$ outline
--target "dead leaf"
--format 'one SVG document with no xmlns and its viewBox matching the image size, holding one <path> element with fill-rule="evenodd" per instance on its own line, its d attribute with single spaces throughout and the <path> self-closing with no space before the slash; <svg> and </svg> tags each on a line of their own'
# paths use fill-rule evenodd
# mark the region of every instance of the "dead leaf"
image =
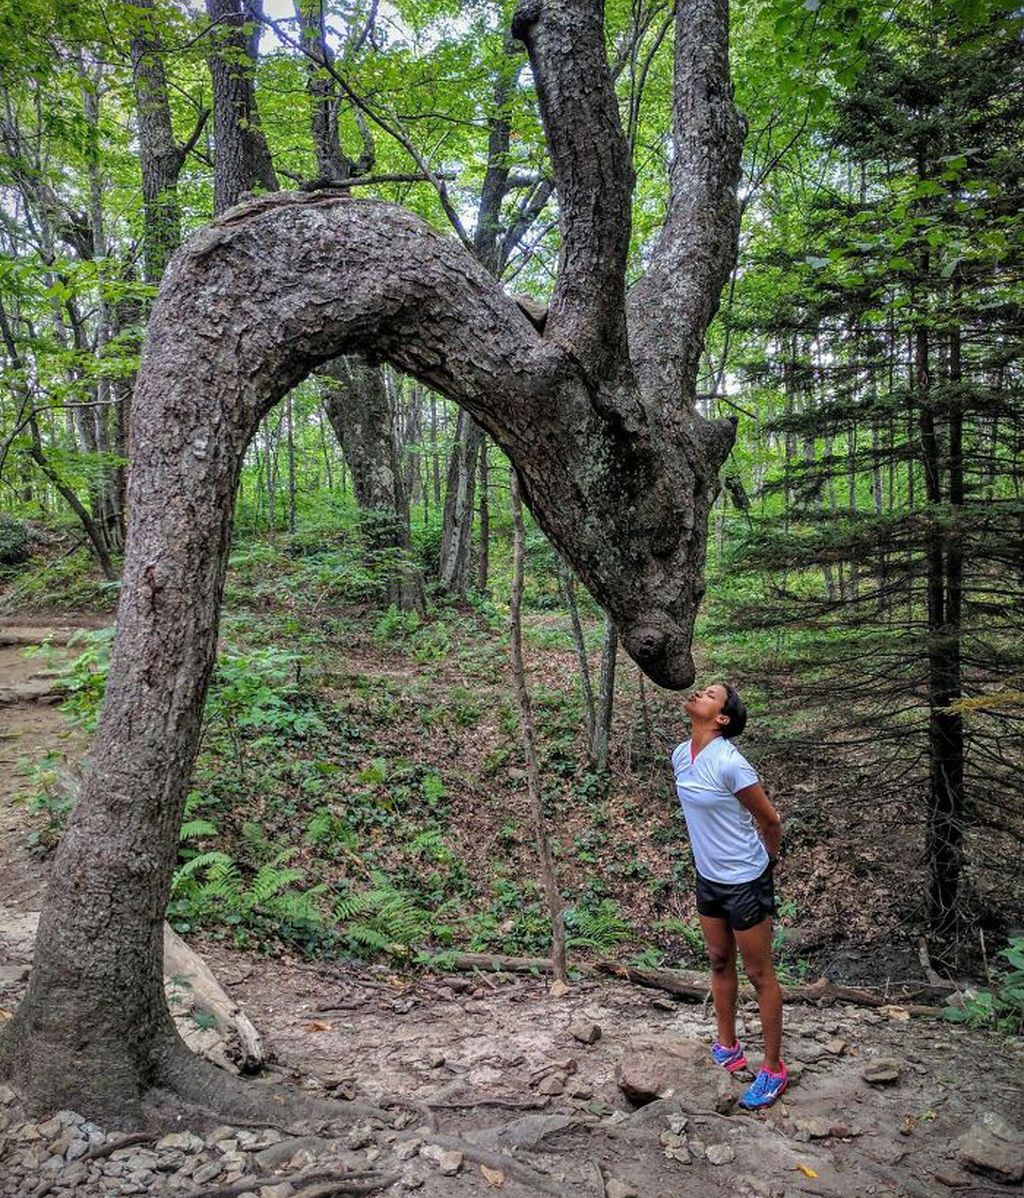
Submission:
<svg viewBox="0 0 1024 1198">
<path fill-rule="evenodd" d="M 323 1021 L 314 1019 L 307 1024 L 305 1029 L 309 1032 L 323 1032 L 333 1030 L 333 1024 Z"/>
<path fill-rule="evenodd" d="M 484 1178 L 491 1186 L 498 1187 L 502 1186 L 505 1180 L 505 1174 L 500 1170 L 490 1168 L 485 1165 L 481 1165 L 480 1170 Z"/>
<path fill-rule="evenodd" d="M 802 1164 L 798 1164 L 797 1167 L 800 1172 L 806 1177 L 810 1179 L 814 1179 L 818 1177 L 817 1172 L 809 1166 Z"/>
</svg>

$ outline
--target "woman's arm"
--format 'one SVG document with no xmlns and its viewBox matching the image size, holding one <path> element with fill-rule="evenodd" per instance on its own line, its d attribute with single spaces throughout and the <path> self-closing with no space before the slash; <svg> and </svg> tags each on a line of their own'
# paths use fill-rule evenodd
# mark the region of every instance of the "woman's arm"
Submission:
<svg viewBox="0 0 1024 1198">
<path fill-rule="evenodd" d="M 774 861 L 778 855 L 780 847 L 782 822 L 781 817 L 766 795 L 760 783 L 754 783 L 736 792 L 736 798 L 748 810 L 755 821 L 770 858 Z"/>
</svg>

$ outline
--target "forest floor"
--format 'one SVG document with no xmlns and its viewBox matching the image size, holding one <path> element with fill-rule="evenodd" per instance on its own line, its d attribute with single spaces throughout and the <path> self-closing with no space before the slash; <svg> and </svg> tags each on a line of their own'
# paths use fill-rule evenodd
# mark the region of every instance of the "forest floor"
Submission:
<svg viewBox="0 0 1024 1198">
<path fill-rule="evenodd" d="M 348 1169 L 373 1169 L 396 1179 L 392 1187 L 445 1198 L 493 1191 L 652 1198 L 674 1194 L 879 1196 L 1018 1193 L 1024 1166 L 1020 1081 L 1024 1067 L 1022 1044 L 888 1008 L 789 1006 L 785 1052 L 794 1081 L 782 1101 L 761 1116 L 742 1113 L 733 1104 L 745 1083 L 708 1066 L 709 1011 L 614 980 L 578 979 L 558 998 L 540 977 L 479 974 L 464 976 L 241 952 L 210 938 L 192 941 L 273 1049 L 273 1073 L 307 1090 L 381 1103 L 394 1094 L 430 1110 L 437 1129 L 419 1128 L 419 1115 L 357 1120 L 339 1137 L 289 1139 L 283 1130 L 224 1129 L 198 1116 L 179 1118 L 169 1139 L 100 1156 L 105 1133 L 65 1113 L 49 1123 L 24 1122 L 15 1095 L 0 1086 L 0 1195 L 207 1194 L 216 1186 L 262 1175 L 247 1192 L 277 1198 L 302 1192 L 325 1159 Z M 17 762 L 69 745 L 66 724 L 51 700 L 46 664 L 25 657 L 23 645 L 6 645 L 0 655 L 0 1009 L 13 1010 L 28 980 L 35 913 L 41 902 L 47 861 L 29 847 L 45 818 L 18 801 Z M 759 1038 L 756 1010 L 743 1010 L 741 1034 L 755 1063 Z M 458 1137 L 462 1152 L 442 1153 L 444 1137 Z M 627 1093 L 655 1100 L 638 1107 Z M 873 1065 L 887 1081 L 867 1080 Z"/>
</svg>

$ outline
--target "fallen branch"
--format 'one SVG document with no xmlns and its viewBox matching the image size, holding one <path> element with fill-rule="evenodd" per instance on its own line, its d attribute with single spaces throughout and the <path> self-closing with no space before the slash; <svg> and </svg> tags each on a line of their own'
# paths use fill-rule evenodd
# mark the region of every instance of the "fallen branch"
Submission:
<svg viewBox="0 0 1024 1198">
<path fill-rule="evenodd" d="M 438 968 L 466 971 L 479 971 L 526 973 L 552 973 L 552 964 L 550 958 L 524 957 L 514 957 L 497 954 L 475 953 L 460 953 L 443 956 Z"/>
<path fill-rule="evenodd" d="M 595 964 L 595 971 L 647 987 L 658 989 L 690 1001 L 704 1002 L 710 992 L 710 981 L 707 975 L 695 971 L 642 969 L 603 959 Z M 837 985 L 824 977 L 813 983 L 784 985 L 781 989 L 785 1003 L 814 1003 L 820 1006 L 832 1005 L 837 1002 L 874 1008 L 899 1004 L 898 996 L 886 996 L 863 989 Z M 912 1015 L 936 1015 L 940 1013 L 939 1008 L 919 1005 L 911 1005 L 904 1008 Z M 756 993 L 751 985 L 743 985 L 739 992 L 740 1001 L 755 999 Z"/>
</svg>

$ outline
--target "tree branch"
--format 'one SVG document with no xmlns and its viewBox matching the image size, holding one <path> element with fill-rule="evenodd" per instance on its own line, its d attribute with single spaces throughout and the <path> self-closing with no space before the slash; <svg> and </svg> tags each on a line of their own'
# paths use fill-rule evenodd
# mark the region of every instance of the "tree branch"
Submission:
<svg viewBox="0 0 1024 1198">
<path fill-rule="evenodd" d="M 669 400 L 692 397 L 704 334 L 719 304 L 720 293 L 736 260 L 739 224 L 736 190 L 740 169 L 740 153 L 746 125 L 732 102 L 728 50 L 728 0 L 681 0 L 676 17 L 673 147 L 668 211 L 646 275 L 633 287 L 630 297 L 630 338 L 633 363 L 644 394 L 662 394 Z"/>
<path fill-rule="evenodd" d="M 559 197 L 563 248 L 545 336 L 572 352 L 592 380 L 613 379 L 629 366 L 625 353 L 625 265 L 630 233 L 633 174 L 605 50 L 602 0 L 520 0 L 512 22 L 512 34 L 526 45 L 536 82 L 540 110 L 552 159 L 555 186 Z"/>
</svg>

